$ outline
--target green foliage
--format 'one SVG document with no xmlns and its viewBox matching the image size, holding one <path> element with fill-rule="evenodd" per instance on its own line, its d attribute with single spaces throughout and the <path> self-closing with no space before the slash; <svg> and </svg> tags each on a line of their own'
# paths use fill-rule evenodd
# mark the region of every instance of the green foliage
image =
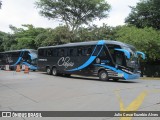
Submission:
<svg viewBox="0 0 160 120">
<path fill-rule="evenodd" d="M 17 41 L 15 39 L 15 35 L 13 34 L 6 34 L 4 37 L 2 45 L 4 50 L 7 51 L 9 50 L 13 50 L 17 48 Z"/>
<path fill-rule="evenodd" d="M 39 46 L 36 46 L 35 41 L 35 39 L 37 36 L 38 35 L 41 33 L 42 33 L 46 30 L 42 28 L 34 28 L 34 26 L 32 25 L 22 25 L 24 28 L 25 29 L 21 28 L 17 28 L 13 26 L 11 26 L 9 27 L 13 30 L 14 34 L 16 43 L 17 41 L 16 49 L 22 49 L 26 48 L 27 50 L 27 48 L 30 49 L 35 49 Z"/>
<path fill-rule="evenodd" d="M 0 52 L 3 51 L 4 51 L 3 42 L 5 38 L 6 34 L 6 33 L 0 31 Z"/>
<path fill-rule="evenodd" d="M 117 27 L 116 30 L 117 28 L 116 37 L 117 35 L 116 39 L 121 41 L 135 46 L 137 49 L 146 53 L 147 57 L 148 60 L 152 60 L 153 61 L 157 59 L 160 59 L 160 31 L 157 31 L 152 28 L 148 28 L 140 29 L 133 26 L 123 26 L 121 27 Z"/>
<path fill-rule="evenodd" d="M 99 18 L 100 19 L 107 17 L 107 13 L 110 8 L 110 5 L 104 0 L 37 0 L 36 5 L 39 9 L 40 7 L 40 13 L 41 15 L 50 19 L 57 19 L 62 21 L 65 22 L 66 26 L 71 29 L 72 32 L 76 31 L 79 27 L 80 25 L 84 24 L 88 24 L 95 19 Z"/>
<path fill-rule="evenodd" d="M 2 1 L 0 1 L 0 8 L 1 10 L 2 2 Z"/>
<path fill-rule="evenodd" d="M 96 40 L 109 39 L 111 40 L 115 38 L 114 35 L 114 28 L 106 25 L 107 24 L 103 24 L 103 26 L 99 27 L 98 27 L 95 25 L 91 26 L 87 28 L 81 28 L 79 29 L 77 35 L 77 39 L 75 40 L 80 41 L 91 41 Z"/>
<path fill-rule="evenodd" d="M 131 7 L 131 12 L 127 18 L 126 18 L 125 22 L 130 24 L 134 25 L 139 28 L 152 27 L 158 30 L 160 29 L 160 23 L 159 25 L 160 21 L 160 0 L 142 0 L 138 3 L 137 3 L 136 7 Z"/>
<path fill-rule="evenodd" d="M 60 26 L 54 29 L 46 29 L 45 32 L 41 33 L 35 38 L 35 42 L 37 46 L 49 46 L 62 44 L 66 43 L 71 42 L 72 38 L 72 34 L 66 26 Z"/>
<path fill-rule="evenodd" d="M 50 46 L 68 43 L 71 42 L 75 42 L 90 41 L 106 39 L 113 40 L 119 40 L 126 43 L 136 46 L 137 49 L 146 53 L 148 62 L 149 60 L 153 61 L 159 59 L 160 59 L 160 40 L 159 42 L 160 36 L 160 31 L 157 31 L 152 28 L 146 28 L 140 29 L 133 26 L 119 26 L 114 28 L 114 27 L 107 26 L 106 24 L 102 24 L 104 25 L 100 27 L 98 27 L 95 25 L 91 26 L 87 28 L 82 27 L 78 29 L 76 33 L 73 33 L 73 32 L 69 30 L 67 26 L 61 26 L 54 28 L 56 29 L 47 28 L 49 29 L 39 28 L 35 28 L 34 26 L 30 25 L 23 25 L 24 28 L 17 28 L 13 26 L 10 26 L 13 32 L 13 34 L 8 34 L 1 32 L 0 33 L 0 49 L 1 51 L 6 50 L 21 49 L 28 48 L 36 49 L 41 46 Z"/>
</svg>

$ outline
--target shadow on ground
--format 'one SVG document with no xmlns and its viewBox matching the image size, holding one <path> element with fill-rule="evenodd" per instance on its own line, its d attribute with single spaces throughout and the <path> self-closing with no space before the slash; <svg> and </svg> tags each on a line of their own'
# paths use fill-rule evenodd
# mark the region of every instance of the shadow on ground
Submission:
<svg viewBox="0 0 160 120">
<path fill-rule="evenodd" d="M 103 82 L 108 82 L 121 83 L 139 83 L 139 81 L 135 80 L 123 80 L 115 81 L 111 80 L 105 81 L 99 80 L 98 77 L 93 77 L 79 76 L 80 75 L 76 76 L 78 75 L 73 75 L 69 77 L 66 77 L 62 75 L 60 76 L 53 76 L 56 77 L 69 78 L 71 78 L 77 80 L 89 80 Z M 42 73 L 40 74 L 49 75 L 46 73 Z M 52 75 L 51 74 L 51 76 L 52 76 Z"/>
</svg>

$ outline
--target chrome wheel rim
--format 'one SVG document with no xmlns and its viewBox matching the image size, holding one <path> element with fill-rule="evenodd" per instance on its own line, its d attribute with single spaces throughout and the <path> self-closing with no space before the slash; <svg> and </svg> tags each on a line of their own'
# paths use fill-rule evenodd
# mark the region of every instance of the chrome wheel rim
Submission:
<svg viewBox="0 0 160 120">
<path fill-rule="evenodd" d="M 104 79 L 107 77 L 107 74 L 103 72 L 101 75 L 101 78 Z"/>
<path fill-rule="evenodd" d="M 56 75 L 57 71 L 56 73 L 56 69 L 53 69 L 52 71 L 53 75 Z"/>
<path fill-rule="evenodd" d="M 47 73 L 49 74 L 50 73 L 50 69 L 48 67 L 47 69 Z"/>
</svg>

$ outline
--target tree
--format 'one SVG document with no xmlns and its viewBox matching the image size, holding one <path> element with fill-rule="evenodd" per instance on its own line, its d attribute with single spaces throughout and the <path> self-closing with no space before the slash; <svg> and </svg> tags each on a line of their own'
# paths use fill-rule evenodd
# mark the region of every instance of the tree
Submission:
<svg viewBox="0 0 160 120">
<path fill-rule="evenodd" d="M 117 27 L 116 36 L 117 36 L 117 40 L 119 40 L 126 43 L 133 45 L 139 50 L 144 52 L 145 53 L 147 57 L 147 61 L 151 61 L 160 60 L 160 40 L 159 42 L 160 38 L 160 31 L 157 31 L 152 28 L 148 28 L 140 29 L 133 26 L 127 27 L 129 26 L 124 26 L 120 27 Z"/>
<path fill-rule="evenodd" d="M 10 25 L 10 28 L 13 32 L 13 34 L 8 34 L 5 38 L 3 44 L 5 50 L 23 49 L 27 48 L 30 49 L 38 49 L 36 48 L 40 47 L 35 44 L 35 39 L 39 34 L 44 32 L 46 30 L 43 28 L 36 28 L 32 25 L 26 24 L 28 25 L 21 25 L 25 28 L 17 28 L 14 26 Z"/>
<path fill-rule="evenodd" d="M 37 49 L 39 46 L 36 45 L 35 40 L 38 35 L 46 31 L 45 30 L 44 28 L 36 28 L 32 25 L 23 25 L 22 26 L 26 28 L 24 29 L 20 28 L 18 28 L 22 30 L 20 31 L 16 33 L 15 32 L 16 38 L 17 43 L 18 41 L 17 46 L 17 48 L 22 49 L 26 48 L 31 49 Z"/>
<path fill-rule="evenodd" d="M 50 19 L 57 19 L 62 21 L 65 22 L 66 26 L 73 32 L 74 32 L 78 29 L 80 25 L 85 24 L 90 24 L 88 23 L 98 18 L 101 19 L 107 17 L 107 12 L 109 11 L 110 7 L 110 5 L 104 0 L 39 0 L 36 3 L 37 8 L 40 8 L 40 13 L 41 15 Z"/>
<path fill-rule="evenodd" d="M 152 27 L 159 30 L 160 28 L 160 23 L 159 25 L 160 21 L 160 0 L 142 0 L 138 3 L 137 3 L 136 7 L 131 7 L 131 12 L 127 18 L 126 18 L 125 22 L 130 24 L 134 25 L 139 28 L 150 27 Z"/>
<path fill-rule="evenodd" d="M 2 1 L 0 1 L 0 8 L 1 10 L 2 2 Z"/>
<path fill-rule="evenodd" d="M 45 32 L 41 33 L 35 38 L 35 42 L 37 46 L 50 46 L 62 44 L 67 43 L 72 41 L 74 37 L 73 36 L 72 34 L 66 26 L 60 26 L 58 27 L 54 28 L 56 29 L 52 29 L 50 28 L 45 30 Z"/>
<path fill-rule="evenodd" d="M 103 24 L 103 26 L 97 27 L 99 26 L 95 25 L 90 26 L 87 28 L 82 27 L 78 29 L 78 33 L 76 34 L 77 36 L 76 40 L 79 41 L 88 41 L 107 39 L 111 40 L 115 39 L 114 34 L 115 34 L 114 32 L 114 28 L 106 25 L 107 24 Z"/>
<path fill-rule="evenodd" d="M 15 35 L 13 34 L 7 33 L 9 34 L 5 34 L 3 37 L 3 40 L 1 46 L 3 46 L 3 50 L 5 51 L 12 50 L 16 49 L 17 41 L 15 39 Z"/>
<path fill-rule="evenodd" d="M 3 32 L 0 31 L 0 52 L 4 51 L 3 40 L 4 42 L 5 37 L 7 34 Z"/>
</svg>

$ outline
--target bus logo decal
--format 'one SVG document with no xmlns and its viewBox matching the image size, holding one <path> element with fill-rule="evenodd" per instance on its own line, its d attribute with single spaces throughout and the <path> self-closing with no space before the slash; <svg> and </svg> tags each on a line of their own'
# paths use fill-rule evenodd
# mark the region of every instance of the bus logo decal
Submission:
<svg viewBox="0 0 160 120">
<path fill-rule="evenodd" d="M 9 63 L 12 63 L 13 61 L 11 57 L 9 57 L 11 56 L 7 57 L 6 61 Z"/>
<path fill-rule="evenodd" d="M 70 62 L 70 57 L 61 57 L 58 61 L 58 63 L 57 61 L 58 66 L 64 66 L 66 68 L 74 66 L 74 63 L 72 62 Z"/>
</svg>

